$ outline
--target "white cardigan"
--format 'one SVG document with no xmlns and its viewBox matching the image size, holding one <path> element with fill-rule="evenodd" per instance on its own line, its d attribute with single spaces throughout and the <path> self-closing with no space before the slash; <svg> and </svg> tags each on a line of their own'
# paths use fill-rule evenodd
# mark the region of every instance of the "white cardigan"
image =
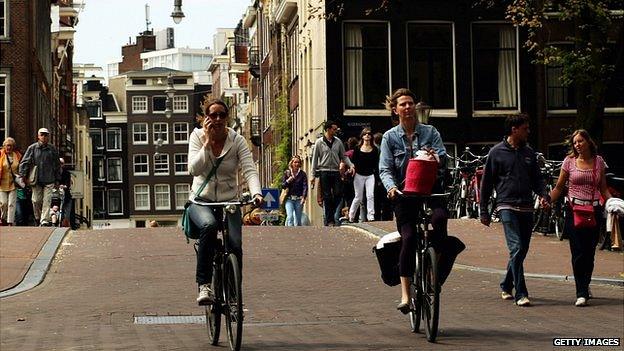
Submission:
<svg viewBox="0 0 624 351">
<path fill-rule="evenodd" d="M 232 129 L 228 127 L 228 134 L 223 149 L 218 157 L 222 159 L 218 169 L 199 196 L 207 200 L 216 202 L 237 200 L 239 195 L 237 183 L 240 166 L 244 178 L 247 182 L 252 196 L 261 194 L 261 187 L 257 170 L 254 164 L 252 156 L 244 137 L 237 133 Z M 190 174 L 194 176 L 189 200 L 193 200 L 196 194 L 208 175 L 216 164 L 217 159 L 213 154 L 210 147 L 204 148 L 205 137 L 203 129 L 195 128 L 191 134 L 189 142 L 188 161 L 188 169 Z"/>
</svg>

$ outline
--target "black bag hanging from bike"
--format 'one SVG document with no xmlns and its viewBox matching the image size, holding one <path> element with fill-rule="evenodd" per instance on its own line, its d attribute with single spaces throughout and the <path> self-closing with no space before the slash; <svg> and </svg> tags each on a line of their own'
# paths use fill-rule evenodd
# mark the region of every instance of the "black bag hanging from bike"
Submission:
<svg viewBox="0 0 624 351">
<path fill-rule="evenodd" d="M 184 211 L 182 217 L 182 226 L 186 239 L 187 243 L 190 243 L 190 239 L 197 240 L 200 234 L 198 230 L 194 230 L 189 214 L 189 209 L 192 202 L 187 200 L 184 207 Z M 213 176 L 215 175 L 218 168 L 223 158 L 218 158 L 214 166 L 211 171 L 207 176 L 205 180 L 201 186 L 195 194 L 197 198 L 203 191 L 205 187 Z"/>
<path fill-rule="evenodd" d="M 399 262 L 399 257 L 402 244 L 400 234 L 397 232 L 393 232 L 383 236 L 372 250 L 376 255 L 380 268 L 382 281 L 387 285 L 392 286 L 400 285 Z"/>
</svg>

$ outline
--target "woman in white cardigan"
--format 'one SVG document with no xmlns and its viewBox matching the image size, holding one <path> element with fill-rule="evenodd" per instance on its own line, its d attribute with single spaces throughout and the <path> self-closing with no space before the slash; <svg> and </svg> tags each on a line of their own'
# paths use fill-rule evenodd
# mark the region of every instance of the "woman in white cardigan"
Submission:
<svg viewBox="0 0 624 351">
<path fill-rule="evenodd" d="M 203 123 L 203 128 L 196 128 L 192 133 L 189 140 L 188 167 L 190 174 L 194 177 L 190 197 L 189 217 L 195 230 L 199 231 L 200 237 L 197 249 L 197 257 L 196 280 L 199 286 L 199 295 L 196 301 L 200 304 L 208 304 L 214 301 L 214 294 L 210 287 L 212 276 L 212 262 L 215 252 L 217 230 L 221 216 L 213 208 L 199 205 L 195 201 L 208 202 L 217 202 L 236 201 L 238 197 L 237 175 L 240 168 L 256 204 L 262 204 L 261 188 L 258 173 L 255 167 L 251 153 L 243 136 L 228 127 L 228 107 L 222 100 L 211 100 L 204 104 L 206 117 Z M 233 253 L 236 254 L 242 267 L 242 223 L 240 209 L 237 213 L 228 216 L 229 239 L 228 244 Z M 200 194 L 197 193 L 209 175 L 209 181 Z"/>
</svg>

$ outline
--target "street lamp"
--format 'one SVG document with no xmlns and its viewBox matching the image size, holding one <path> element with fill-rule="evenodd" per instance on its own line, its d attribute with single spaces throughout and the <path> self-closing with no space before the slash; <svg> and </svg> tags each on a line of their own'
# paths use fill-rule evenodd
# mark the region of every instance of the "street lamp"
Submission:
<svg viewBox="0 0 624 351">
<path fill-rule="evenodd" d="M 175 24 L 179 24 L 185 16 L 181 9 L 182 5 L 182 0 L 174 0 L 174 8 L 172 14 L 171 12 L 171 17 L 172 17 Z"/>
<path fill-rule="evenodd" d="M 171 74 L 170 72 L 167 78 L 167 87 L 165 91 L 167 97 L 165 113 L 166 118 L 171 118 L 173 112 L 172 108 L 173 104 L 173 98 L 176 92 L 176 91 L 173 84 L 173 78 Z"/>
<path fill-rule="evenodd" d="M 427 124 L 432 110 L 432 107 L 428 105 L 425 102 L 421 101 L 415 105 L 416 114 L 420 122 L 420 123 Z"/>
</svg>

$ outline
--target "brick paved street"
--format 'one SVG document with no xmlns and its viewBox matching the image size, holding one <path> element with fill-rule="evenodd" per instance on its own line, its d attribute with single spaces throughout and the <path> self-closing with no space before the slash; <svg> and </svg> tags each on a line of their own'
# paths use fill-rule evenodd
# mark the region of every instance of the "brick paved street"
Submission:
<svg viewBox="0 0 624 351">
<path fill-rule="evenodd" d="M 247 311 L 243 342 L 244 350 L 398 350 L 429 349 L 460 350 L 532 350 L 552 349 L 552 337 L 622 337 L 624 326 L 624 288 L 608 285 L 593 285 L 595 297 L 589 308 L 574 308 L 574 283 L 529 278 L 528 283 L 534 307 L 520 308 L 498 298 L 498 275 L 464 270 L 455 270 L 443 290 L 439 342 L 430 345 L 421 334 L 410 334 L 407 318 L 395 310 L 399 289 L 387 287 L 380 282 L 376 260 L 370 250 L 377 239 L 356 229 L 305 227 L 296 229 L 280 227 L 246 227 L 244 235 L 244 294 Z M 204 311 L 195 305 L 194 252 L 191 245 L 187 245 L 180 232 L 172 228 L 69 232 L 43 283 L 32 290 L 0 300 L 0 335 L 2 351 L 19 350 L 226 350 L 224 335 L 220 347 L 209 346 L 204 324 L 138 325 L 133 323 L 133 316 L 199 315 Z"/>
</svg>

